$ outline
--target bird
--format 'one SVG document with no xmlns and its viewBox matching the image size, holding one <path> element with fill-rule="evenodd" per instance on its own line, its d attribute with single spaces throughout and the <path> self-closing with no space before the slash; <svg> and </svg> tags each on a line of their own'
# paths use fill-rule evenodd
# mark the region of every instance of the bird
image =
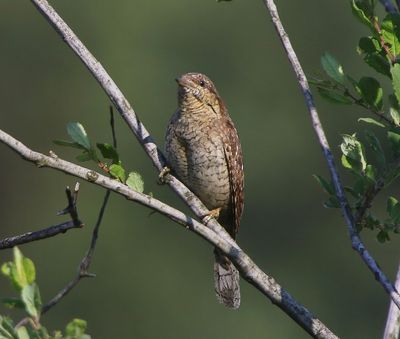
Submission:
<svg viewBox="0 0 400 339">
<path fill-rule="evenodd" d="M 165 136 L 165 147 L 168 169 L 194 193 L 204 204 L 211 211 L 209 215 L 215 217 L 233 239 L 236 239 L 244 206 L 244 179 L 242 150 L 237 131 L 225 105 L 212 81 L 206 75 L 199 73 L 186 73 L 176 78 L 178 86 L 178 108 L 170 119 Z M 240 300 L 239 272 L 232 263 L 219 249 L 215 247 L 214 278 L 214 284 L 216 296 L 219 302 L 232 309 L 240 308 Z"/>
</svg>

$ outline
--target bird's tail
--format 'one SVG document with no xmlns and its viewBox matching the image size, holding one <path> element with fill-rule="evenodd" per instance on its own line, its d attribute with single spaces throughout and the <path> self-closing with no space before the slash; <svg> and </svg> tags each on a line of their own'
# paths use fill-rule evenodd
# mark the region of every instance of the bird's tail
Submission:
<svg viewBox="0 0 400 339">
<path fill-rule="evenodd" d="M 222 254 L 218 249 L 215 249 L 214 278 L 215 290 L 218 301 L 228 307 L 234 309 L 238 309 L 240 305 L 240 296 L 239 275 L 238 271 L 227 257 Z"/>
</svg>

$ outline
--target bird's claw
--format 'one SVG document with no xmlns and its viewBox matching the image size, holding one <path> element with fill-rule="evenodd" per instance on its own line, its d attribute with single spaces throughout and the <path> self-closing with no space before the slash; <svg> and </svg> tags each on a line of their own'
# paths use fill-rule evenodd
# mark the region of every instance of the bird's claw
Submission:
<svg viewBox="0 0 400 339">
<path fill-rule="evenodd" d="M 166 177 L 171 171 L 169 167 L 165 166 L 166 167 L 163 167 L 159 174 L 158 179 L 158 184 L 162 185 L 163 184 L 167 183 L 168 181 Z"/>
<path fill-rule="evenodd" d="M 212 210 L 203 218 L 203 223 L 207 225 L 208 223 L 212 218 L 217 219 L 219 219 L 218 218 L 220 214 L 221 208 L 217 208 Z"/>
</svg>

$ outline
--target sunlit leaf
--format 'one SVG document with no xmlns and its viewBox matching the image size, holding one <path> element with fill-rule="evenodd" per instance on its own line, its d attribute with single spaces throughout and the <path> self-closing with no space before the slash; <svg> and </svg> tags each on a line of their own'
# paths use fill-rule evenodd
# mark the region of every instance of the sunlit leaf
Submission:
<svg viewBox="0 0 400 339">
<path fill-rule="evenodd" d="M 345 81 L 346 78 L 343 71 L 343 68 L 332 55 L 327 52 L 326 52 L 322 55 L 321 59 L 321 63 L 324 70 L 328 76 L 337 82 L 343 85 Z"/>
<path fill-rule="evenodd" d="M 130 172 L 127 179 L 126 184 L 132 189 L 141 193 L 143 193 L 144 189 L 144 182 L 140 174 L 136 172 Z"/>
</svg>

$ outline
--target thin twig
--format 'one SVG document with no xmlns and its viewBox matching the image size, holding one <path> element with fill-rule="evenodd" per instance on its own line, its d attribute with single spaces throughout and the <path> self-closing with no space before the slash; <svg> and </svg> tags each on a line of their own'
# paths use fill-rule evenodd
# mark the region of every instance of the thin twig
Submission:
<svg viewBox="0 0 400 339">
<path fill-rule="evenodd" d="M 317 111 L 314 102 L 307 79 L 295 52 L 280 20 L 276 6 L 273 0 L 263 0 L 271 16 L 275 28 L 287 54 L 289 60 L 295 73 L 305 99 L 307 107 L 311 116 L 312 124 L 322 150 L 328 165 L 332 180 L 334 184 L 337 197 L 340 203 L 343 214 L 347 225 L 348 231 L 351 241 L 352 247 L 361 257 L 376 279 L 383 287 L 400 309 L 400 296 L 396 289 L 380 268 L 374 259 L 366 249 L 356 229 L 355 222 L 344 191 L 335 163 L 334 158 L 329 145 Z"/>
<path fill-rule="evenodd" d="M 326 326 L 307 309 L 300 304 L 271 277 L 264 273 L 237 244 L 233 239 L 224 237 L 202 224 L 178 210 L 148 195 L 143 194 L 133 190 L 127 186 L 116 180 L 111 179 L 98 173 L 58 158 L 53 158 L 37 152 L 33 151 L 17 140 L 0 129 L 0 141 L 22 156 L 26 160 L 38 164 L 40 168 L 47 167 L 55 169 L 93 183 L 119 194 L 130 200 L 137 202 L 156 211 L 197 234 L 219 249 L 230 258 L 245 279 L 267 297 L 287 314 L 314 338 L 338 338 Z"/>
<path fill-rule="evenodd" d="M 391 13 L 396 13 L 397 11 L 397 10 L 391 1 L 392 0 L 379 0 L 384 7 L 386 11 L 386 12 Z M 398 0 L 397 1 L 397 5 L 399 6 L 400 1 Z"/>
<path fill-rule="evenodd" d="M 20 235 L 5 238 L 0 240 L 0 250 L 14 247 L 15 246 L 35 241 L 44 239 L 49 238 L 61 233 L 64 233 L 73 228 L 81 228 L 84 226 L 79 219 L 76 206 L 76 202 L 79 189 L 79 183 L 77 183 L 75 187 L 73 194 L 68 186 L 66 189 L 66 193 L 68 201 L 68 207 L 56 214 L 59 215 L 70 214 L 72 220 L 65 222 L 61 223 L 57 225 L 51 226 L 41 230 L 30 232 Z"/>
<path fill-rule="evenodd" d="M 82 278 L 89 277 L 94 277 L 94 275 L 88 272 L 96 246 L 98 237 L 99 231 L 100 226 L 103 219 L 104 213 L 108 203 L 111 192 L 110 190 L 107 190 L 104 197 L 95 226 L 93 230 L 89 249 L 81 261 L 77 274 L 74 279 L 67 284 L 61 291 L 46 304 L 42 308 L 42 314 L 46 313 L 48 310 L 54 306 L 72 290 L 79 282 Z M 114 149 L 117 149 L 117 139 L 115 129 L 113 109 L 110 105 L 110 124 L 112 135 L 113 145 Z"/>
<path fill-rule="evenodd" d="M 384 186 L 384 182 L 383 179 L 378 179 L 374 186 L 369 190 L 366 193 L 360 206 L 357 210 L 355 216 L 355 221 L 356 225 L 362 222 L 368 209 L 371 207 L 372 202 Z"/>
<path fill-rule="evenodd" d="M 383 339 L 397 339 L 399 338 L 400 326 L 400 309 L 394 304 L 392 300 L 391 299 L 385 328 Z M 398 270 L 396 276 L 395 286 L 398 291 L 400 288 L 400 265 L 399 263 Z"/>
<path fill-rule="evenodd" d="M 107 190 L 105 194 L 95 227 L 94 228 L 89 249 L 86 254 L 83 258 L 79 266 L 77 274 L 73 280 L 71 281 L 58 293 L 47 303 L 42 307 L 42 315 L 48 311 L 54 306 L 72 290 L 79 282 L 83 278 L 90 277 L 94 277 L 94 275 L 88 272 L 96 245 L 98 237 L 98 233 L 103 217 L 105 209 L 107 205 L 110 194 L 110 190 Z"/>
</svg>

